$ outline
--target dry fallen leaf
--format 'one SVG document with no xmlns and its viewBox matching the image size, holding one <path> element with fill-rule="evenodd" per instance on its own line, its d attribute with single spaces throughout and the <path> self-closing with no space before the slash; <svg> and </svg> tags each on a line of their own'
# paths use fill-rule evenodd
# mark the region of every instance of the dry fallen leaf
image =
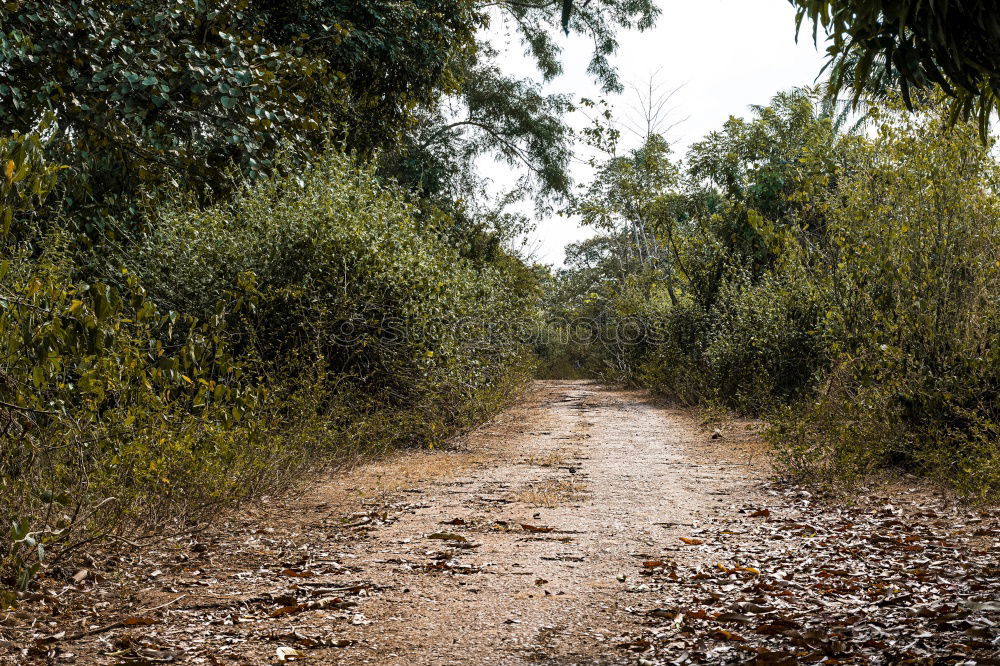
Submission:
<svg viewBox="0 0 1000 666">
<path fill-rule="evenodd" d="M 700 545 L 704 544 L 704 541 L 696 538 L 680 537 L 680 540 L 684 543 L 690 545 Z"/>
<path fill-rule="evenodd" d="M 710 637 L 720 640 L 738 642 L 746 642 L 746 639 L 738 634 L 722 629 L 714 630 L 710 635 Z"/>
<path fill-rule="evenodd" d="M 431 539 L 442 540 L 460 542 L 465 542 L 468 540 L 466 538 L 460 535 L 449 533 L 440 532 L 431 534 L 426 538 Z"/>
<path fill-rule="evenodd" d="M 276 649 L 276 655 L 279 662 L 295 661 L 306 657 L 306 654 L 295 648 L 282 646 Z"/>
<path fill-rule="evenodd" d="M 288 577 L 298 577 L 302 578 L 309 577 L 314 577 L 316 574 L 310 571 L 301 570 L 297 570 L 289 568 L 285 568 L 281 573 Z"/>
<path fill-rule="evenodd" d="M 298 604 L 300 605 L 293 605 L 280 607 L 277 609 L 269 613 L 269 617 L 274 618 L 280 617 L 297 613 L 305 610 L 304 605 Z"/>
<path fill-rule="evenodd" d="M 528 524 L 521 524 L 522 529 L 529 532 L 536 533 L 545 533 L 552 532 L 554 528 L 550 527 L 540 526 L 535 526 Z"/>
</svg>

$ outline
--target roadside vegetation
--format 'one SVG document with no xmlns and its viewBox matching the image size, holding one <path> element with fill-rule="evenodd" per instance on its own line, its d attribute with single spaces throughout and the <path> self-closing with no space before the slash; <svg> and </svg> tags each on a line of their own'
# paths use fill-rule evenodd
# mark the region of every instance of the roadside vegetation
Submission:
<svg viewBox="0 0 1000 666">
<path fill-rule="evenodd" d="M 785 92 L 694 144 L 683 160 L 673 157 L 663 136 L 651 132 L 637 149 L 610 151 L 571 209 L 602 232 L 569 249 L 567 267 L 554 275 L 548 295 L 550 328 L 570 321 L 589 330 L 544 348 L 551 369 L 582 366 L 604 378 L 650 388 L 688 404 L 720 405 L 770 420 L 770 437 L 787 472 L 820 480 L 850 480 L 880 470 L 899 469 L 949 481 L 974 498 L 995 500 L 1000 490 L 996 385 L 1000 379 L 997 294 L 1000 263 L 1000 165 L 974 123 L 951 125 L 942 104 L 930 97 L 912 114 L 892 100 L 867 104 L 863 118 L 830 104 L 814 89 Z"/>
<path fill-rule="evenodd" d="M 542 210 L 566 198 L 571 135 L 562 116 L 572 107 L 566 97 L 542 94 L 539 82 L 560 72 L 557 7 L 430 0 L 290 3 L 115 0 L 48 2 L 21 0 L 0 7 L 0 424 L 0 607 L 6 607 L 38 577 L 97 546 L 138 545 L 189 529 L 226 508 L 288 487 L 322 466 L 341 465 L 397 447 L 432 447 L 482 421 L 514 397 L 531 374 L 534 358 L 516 328 L 536 314 L 540 275 L 515 244 L 528 221 L 507 211 L 503 202 L 528 197 Z M 618 28 L 650 26 L 657 11 L 646 1 L 622 9 L 601 3 L 584 11 L 570 29 L 594 37 L 592 73 L 608 91 L 621 86 L 609 62 Z M 492 21 L 509 21 L 530 45 L 539 67 L 538 80 L 512 78 L 501 71 L 485 28 Z M 474 161 L 487 155 L 524 174 L 518 188 L 498 202 L 488 199 Z"/>
<path fill-rule="evenodd" d="M 566 268 L 550 276 L 538 350 L 548 374 L 592 374 L 661 392 L 685 403 L 731 408 L 768 418 L 770 436 L 786 472 L 808 479 L 840 482 L 887 470 L 923 474 L 951 484 L 974 500 L 1000 499 L 997 307 L 998 164 L 991 129 L 997 107 L 1000 25 L 989 2 L 952 0 L 932 6 L 915 0 L 790 0 L 796 9 L 798 35 L 826 48 L 828 77 L 822 85 L 782 93 L 744 118 L 734 117 L 679 156 L 671 154 L 662 112 L 668 99 L 652 96 L 644 104 L 646 131 L 637 145 L 620 146 L 622 123 L 606 114 L 585 134 L 604 157 L 593 160 L 596 174 L 565 210 L 601 230 L 596 237 L 568 249 Z M 565 17 L 585 3 L 563 0 Z"/>
</svg>

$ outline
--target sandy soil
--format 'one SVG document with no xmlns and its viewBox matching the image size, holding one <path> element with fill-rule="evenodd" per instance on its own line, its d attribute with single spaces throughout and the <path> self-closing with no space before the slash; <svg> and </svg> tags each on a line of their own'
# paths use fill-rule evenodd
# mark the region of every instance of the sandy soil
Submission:
<svg viewBox="0 0 1000 666">
<path fill-rule="evenodd" d="M 538 382 L 523 402 L 446 451 L 407 453 L 326 479 L 298 497 L 267 502 L 196 537 L 165 542 L 156 549 L 88 575 L 69 594 L 84 594 L 96 601 L 86 613 L 65 612 L 49 621 L 31 620 L 32 651 L 8 657 L 10 663 L 119 663 L 270 664 L 301 659 L 312 664 L 635 664 L 637 658 L 619 645 L 635 627 L 633 609 L 648 590 L 637 573 L 643 562 L 663 558 L 694 565 L 705 554 L 681 540 L 695 536 L 704 523 L 754 501 L 768 470 L 750 424 L 730 425 L 716 438 L 688 412 L 658 406 L 643 393 L 613 390 L 590 382 Z M 10 635 L 30 635 L 9 617 Z"/>
</svg>

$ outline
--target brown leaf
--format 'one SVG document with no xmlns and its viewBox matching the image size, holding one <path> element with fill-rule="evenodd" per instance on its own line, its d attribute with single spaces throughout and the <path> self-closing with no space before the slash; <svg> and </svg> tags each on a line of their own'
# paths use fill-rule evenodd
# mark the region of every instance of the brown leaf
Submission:
<svg viewBox="0 0 1000 666">
<path fill-rule="evenodd" d="M 545 533 L 552 532 L 554 528 L 550 527 L 542 526 L 535 526 L 528 524 L 521 524 L 522 529 L 529 532 L 536 533 Z"/>
<path fill-rule="evenodd" d="M 801 662 L 797 656 L 791 653 L 783 652 L 775 652 L 764 649 L 760 650 L 751 662 L 756 666 L 795 666 Z"/>
<path fill-rule="evenodd" d="M 722 629 L 711 632 L 710 637 L 719 640 L 738 642 L 746 642 L 746 639 L 738 634 Z"/>
<path fill-rule="evenodd" d="M 769 509 L 761 509 L 754 512 L 748 515 L 751 517 L 761 517 L 768 518 L 770 517 L 770 513 Z"/>
<path fill-rule="evenodd" d="M 428 539 L 444 540 L 448 541 L 465 542 L 468 540 L 460 535 L 449 533 L 440 532 L 428 535 Z"/>
<path fill-rule="evenodd" d="M 680 537 L 680 540 L 684 543 L 690 545 L 699 545 L 704 544 L 704 541 L 696 538 Z"/>
<path fill-rule="evenodd" d="M 788 631 L 802 628 L 798 623 L 782 620 L 776 620 L 766 624 L 759 625 L 753 630 L 760 635 L 774 636 L 781 635 Z"/>
<path fill-rule="evenodd" d="M 297 604 L 299 605 L 281 607 L 269 613 L 269 617 L 276 618 L 301 612 L 306 609 L 304 604 Z"/>
<path fill-rule="evenodd" d="M 314 577 L 316 574 L 310 571 L 297 570 L 289 568 L 282 570 L 281 574 L 290 577 L 298 577 L 303 578 L 310 577 Z"/>
<path fill-rule="evenodd" d="M 685 614 L 686 616 L 694 619 L 707 620 L 712 619 L 711 615 L 710 615 L 703 609 L 698 609 L 691 611 L 686 611 Z"/>
</svg>

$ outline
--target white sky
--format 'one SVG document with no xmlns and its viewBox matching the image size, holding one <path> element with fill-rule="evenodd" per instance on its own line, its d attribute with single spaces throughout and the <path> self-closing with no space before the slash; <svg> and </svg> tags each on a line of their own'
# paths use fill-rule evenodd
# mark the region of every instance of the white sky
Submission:
<svg viewBox="0 0 1000 666">
<path fill-rule="evenodd" d="M 794 9 L 787 0 L 658 0 L 662 11 L 656 26 L 648 32 L 620 34 L 620 49 L 614 60 L 625 83 L 645 84 L 653 73 L 658 72 L 657 79 L 667 90 L 682 86 L 672 100 L 674 120 L 686 119 L 667 135 L 678 155 L 683 156 L 690 144 L 723 124 L 730 115 L 746 116 L 748 104 L 766 104 L 775 93 L 794 87 L 813 84 L 825 60 L 812 43 L 810 26 L 804 25 L 800 43 L 795 43 Z M 537 221 L 537 230 L 529 237 L 527 247 L 539 262 L 562 265 L 564 245 L 588 237 L 592 232 L 568 219 L 555 215 Z M 565 74 L 546 86 L 546 92 L 570 93 L 574 98 L 603 96 L 586 73 L 590 50 L 586 38 L 562 38 Z M 516 39 L 510 38 L 503 63 L 514 74 L 536 77 Z M 507 168 L 487 164 L 486 173 L 500 186 L 511 181 Z M 627 91 L 622 98 L 609 98 L 618 113 L 627 115 L 635 94 Z M 502 46 L 507 30 L 494 24 L 495 46 Z M 576 181 L 587 179 L 587 168 L 581 165 L 573 169 Z M 574 126 L 583 126 L 584 118 L 575 118 Z"/>
</svg>

